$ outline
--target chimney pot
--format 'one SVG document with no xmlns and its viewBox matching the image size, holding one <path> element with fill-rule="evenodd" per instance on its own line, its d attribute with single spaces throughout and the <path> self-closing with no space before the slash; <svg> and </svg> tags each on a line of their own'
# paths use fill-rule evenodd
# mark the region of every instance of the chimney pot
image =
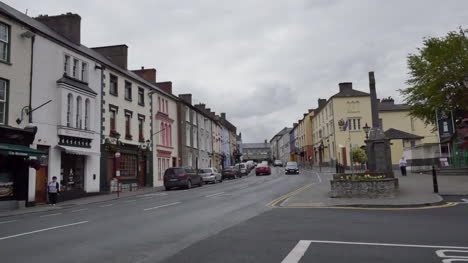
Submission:
<svg viewBox="0 0 468 263">
<path fill-rule="evenodd" d="M 351 90 L 352 88 L 352 82 L 342 82 L 344 83 L 339 83 L 339 90 L 340 92 L 347 91 Z"/>
<path fill-rule="evenodd" d="M 126 70 L 127 70 L 128 60 L 128 46 L 124 44 L 120 45 L 106 46 L 101 47 L 97 47 L 91 48 L 94 50 L 104 56 L 110 60 L 115 64 L 120 67 Z"/>
<path fill-rule="evenodd" d="M 69 13 L 54 16 L 40 15 L 34 19 L 44 24 L 53 30 L 71 41 L 79 46 L 81 44 L 80 40 L 81 36 L 81 18 L 78 14 L 74 14 L 70 12 Z"/>
</svg>

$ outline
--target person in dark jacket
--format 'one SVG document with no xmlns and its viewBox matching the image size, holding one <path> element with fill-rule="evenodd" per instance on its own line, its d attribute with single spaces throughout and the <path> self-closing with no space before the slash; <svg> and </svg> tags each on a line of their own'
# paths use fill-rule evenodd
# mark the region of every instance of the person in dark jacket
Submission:
<svg viewBox="0 0 468 263">
<path fill-rule="evenodd" d="M 55 206 L 57 202 L 57 197 L 60 192 L 60 189 L 58 181 L 56 176 L 53 176 L 52 179 L 52 183 L 51 181 L 48 185 L 48 188 L 49 204 Z"/>
</svg>

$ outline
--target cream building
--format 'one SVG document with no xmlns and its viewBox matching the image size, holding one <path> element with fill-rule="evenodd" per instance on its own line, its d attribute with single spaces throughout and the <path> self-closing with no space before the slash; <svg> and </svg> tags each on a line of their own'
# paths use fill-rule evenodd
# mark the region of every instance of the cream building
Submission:
<svg viewBox="0 0 468 263">
<path fill-rule="evenodd" d="M 312 119 L 313 133 L 313 141 L 314 159 L 325 165 L 334 166 L 336 162 L 343 164 L 346 166 L 350 165 L 350 145 L 353 148 L 358 148 L 364 145 L 365 135 L 363 128 L 366 123 L 371 123 L 370 98 L 369 94 L 352 88 L 352 83 L 339 83 L 339 92 L 334 95 L 327 100 L 319 100 L 319 106 L 315 114 Z M 339 128 L 342 123 L 348 123 L 345 130 Z"/>
</svg>

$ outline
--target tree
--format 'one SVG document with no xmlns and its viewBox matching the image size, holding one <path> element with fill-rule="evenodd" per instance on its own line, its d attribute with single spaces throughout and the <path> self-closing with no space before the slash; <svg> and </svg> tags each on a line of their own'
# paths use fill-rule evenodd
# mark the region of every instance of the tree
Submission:
<svg viewBox="0 0 468 263">
<path fill-rule="evenodd" d="M 356 148 L 352 150 L 352 154 L 353 160 L 355 163 L 358 163 L 362 164 L 366 163 L 368 159 L 366 154 L 364 150 L 359 148 Z"/>
<path fill-rule="evenodd" d="M 446 36 L 438 38 L 432 37 L 424 39 L 422 48 L 418 48 L 417 54 L 409 54 L 407 60 L 410 78 L 407 80 L 408 88 L 400 90 L 405 99 L 405 102 L 410 105 L 411 115 L 424 120 L 427 124 L 436 122 L 436 112 L 445 111 L 453 111 L 454 117 L 460 119 L 468 110 L 468 40 L 467 36 L 468 30 L 460 28 L 458 31 L 451 31 Z"/>
</svg>

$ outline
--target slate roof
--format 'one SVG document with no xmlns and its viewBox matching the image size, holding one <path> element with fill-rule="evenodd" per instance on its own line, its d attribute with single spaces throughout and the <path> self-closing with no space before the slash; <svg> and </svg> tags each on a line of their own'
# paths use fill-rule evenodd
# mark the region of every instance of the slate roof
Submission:
<svg viewBox="0 0 468 263">
<path fill-rule="evenodd" d="M 83 45 L 79 45 L 71 41 L 67 38 L 56 32 L 54 30 L 42 23 L 11 7 L 0 1 L 0 12 L 32 28 L 35 33 L 41 32 L 43 36 L 47 38 L 51 38 L 55 41 L 59 42 L 71 49 L 88 56 L 108 66 L 124 75 L 125 75 L 138 81 L 157 91 L 166 95 L 178 101 L 179 99 L 178 97 L 172 94 L 167 93 L 141 77 L 136 74 L 132 72 L 121 68 L 113 63 L 107 58 L 96 51 Z"/>
<path fill-rule="evenodd" d="M 384 132 L 384 133 L 387 138 L 392 139 L 403 139 L 412 140 L 425 138 L 422 136 L 420 136 L 405 132 L 397 129 L 391 128 Z"/>
<path fill-rule="evenodd" d="M 65 76 L 56 81 L 58 82 L 56 83 L 64 83 L 80 89 L 93 94 L 96 95 L 98 94 L 93 90 L 86 84 L 80 81 L 79 81 Z"/>
<path fill-rule="evenodd" d="M 353 89 L 345 89 L 341 91 L 332 96 L 331 98 L 344 97 L 361 97 L 370 96 L 370 94 L 365 92 L 360 91 Z"/>
<path fill-rule="evenodd" d="M 406 111 L 410 109 L 409 105 L 403 104 L 399 104 L 380 102 L 378 105 L 378 111 Z"/>
</svg>

